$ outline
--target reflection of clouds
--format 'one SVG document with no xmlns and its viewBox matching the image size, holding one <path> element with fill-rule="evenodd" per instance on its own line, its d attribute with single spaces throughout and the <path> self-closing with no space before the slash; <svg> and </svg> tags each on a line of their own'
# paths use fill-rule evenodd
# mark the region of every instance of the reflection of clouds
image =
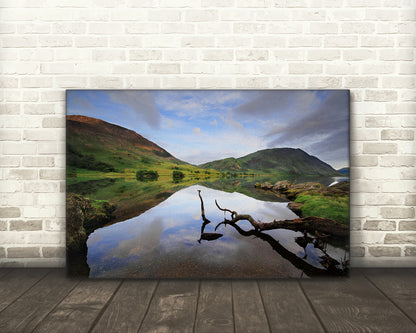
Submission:
<svg viewBox="0 0 416 333">
<path fill-rule="evenodd" d="M 160 235 L 162 234 L 163 229 L 163 225 L 161 219 L 155 219 L 149 224 L 145 225 L 140 232 L 137 237 L 130 239 L 120 241 L 117 247 L 110 249 L 107 255 L 107 258 L 117 257 L 118 258 L 126 258 L 131 255 L 137 255 L 135 256 L 145 255 L 153 252 L 158 253 Z"/>
<path fill-rule="evenodd" d="M 216 225 L 224 219 L 224 215 L 215 205 L 214 200 L 217 199 L 220 205 L 237 211 L 242 214 L 247 213 L 263 221 L 292 218 L 296 216 L 287 208 L 285 203 L 259 201 L 239 193 L 228 193 L 195 185 L 179 191 L 157 206 L 150 209 L 140 216 L 96 230 L 88 239 L 88 261 L 92 276 L 105 276 L 122 277 L 131 272 L 136 272 L 139 268 L 144 272 L 164 272 L 167 264 L 171 266 L 189 264 L 190 270 L 197 270 L 218 267 L 232 273 L 237 266 L 242 272 L 248 267 L 267 267 L 272 270 L 283 265 L 290 270 L 291 265 L 279 256 L 268 243 L 254 237 L 241 236 L 232 226 L 221 226 L 217 231 L 224 236 L 211 242 L 203 240 L 198 244 L 202 222 L 199 197 L 197 192 L 199 188 L 204 201 L 206 216 L 213 222 L 206 226 L 205 232 L 213 232 Z M 297 252 L 300 248 L 293 240 L 299 233 L 281 229 L 266 231 L 273 237 L 290 250 Z M 251 225 L 246 221 L 239 221 L 239 227 L 250 231 Z M 318 256 L 310 254 L 311 260 Z M 311 253 L 317 250 L 311 248 Z"/>
</svg>

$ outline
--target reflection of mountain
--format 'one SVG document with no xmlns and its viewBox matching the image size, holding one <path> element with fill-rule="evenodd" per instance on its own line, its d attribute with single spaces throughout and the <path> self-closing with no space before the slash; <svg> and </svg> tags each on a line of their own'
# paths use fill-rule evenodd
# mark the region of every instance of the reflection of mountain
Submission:
<svg viewBox="0 0 416 333">
<path fill-rule="evenodd" d="M 177 159 L 165 150 L 159 146 L 131 130 L 90 117 L 71 115 L 67 117 L 67 162 L 68 166 L 86 169 L 104 171 L 121 171 L 127 168 L 137 168 L 137 166 L 158 165 L 164 163 L 181 165 L 186 163 Z"/>
<path fill-rule="evenodd" d="M 308 154 L 301 149 L 285 148 L 272 148 L 258 151 L 239 158 L 228 158 L 206 163 L 200 166 L 204 168 L 211 168 L 225 172 L 242 172 L 259 171 L 265 173 L 292 174 L 326 176 L 339 176 L 341 174 L 331 167 L 331 166 L 315 157 Z"/>
</svg>

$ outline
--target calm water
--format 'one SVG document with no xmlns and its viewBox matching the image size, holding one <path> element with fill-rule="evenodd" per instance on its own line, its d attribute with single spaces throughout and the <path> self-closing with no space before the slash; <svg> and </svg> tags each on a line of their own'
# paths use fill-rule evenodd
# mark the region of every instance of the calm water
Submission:
<svg viewBox="0 0 416 333">
<path fill-rule="evenodd" d="M 239 233 L 234 227 L 221 225 L 216 232 L 224 236 L 214 240 L 200 240 L 202 222 L 200 201 L 196 190 L 200 190 L 204 201 L 206 217 L 212 222 L 205 227 L 204 233 L 213 233 L 216 225 L 224 220 L 224 213 L 218 210 L 214 202 L 215 198 L 221 206 L 234 210 L 241 214 L 250 214 L 255 218 L 264 222 L 297 218 L 295 214 L 286 207 L 288 203 L 260 201 L 239 193 L 228 193 L 195 185 L 176 192 L 166 200 L 136 217 L 96 230 L 90 235 L 87 243 L 88 249 L 88 264 L 90 268 L 90 277 L 102 278 L 159 277 L 189 277 L 193 278 L 208 277 L 301 277 L 303 272 L 281 256 L 273 247 L 273 243 L 252 235 L 247 237 Z M 295 242 L 296 237 L 302 236 L 302 233 L 281 229 L 265 232 L 281 245 L 301 258 L 305 255 L 304 249 Z M 305 261 L 314 266 L 323 268 L 319 262 L 322 252 L 310 243 L 306 246 L 307 257 Z M 327 253 L 338 260 L 344 257 L 345 250 L 328 245 Z M 244 230 L 251 230 L 252 226 L 247 221 L 241 221 L 237 224 Z"/>
</svg>

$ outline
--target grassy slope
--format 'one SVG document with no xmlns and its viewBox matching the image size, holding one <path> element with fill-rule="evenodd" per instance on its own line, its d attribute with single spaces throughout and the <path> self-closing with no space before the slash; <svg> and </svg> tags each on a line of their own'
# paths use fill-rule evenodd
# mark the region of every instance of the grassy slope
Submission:
<svg viewBox="0 0 416 333">
<path fill-rule="evenodd" d="M 230 158 L 214 161 L 200 165 L 200 167 L 216 169 L 222 171 L 242 172 L 270 174 L 271 173 L 282 176 L 293 174 L 325 176 L 341 176 L 341 174 L 335 170 L 329 165 L 299 149 L 285 148 L 273 148 L 259 151 L 236 159 Z"/>
</svg>

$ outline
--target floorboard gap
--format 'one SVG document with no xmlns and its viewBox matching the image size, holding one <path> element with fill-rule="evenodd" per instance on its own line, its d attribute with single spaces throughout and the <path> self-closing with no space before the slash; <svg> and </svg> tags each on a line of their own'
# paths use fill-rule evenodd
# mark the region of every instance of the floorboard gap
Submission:
<svg viewBox="0 0 416 333">
<path fill-rule="evenodd" d="M 137 332 L 141 332 L 140 331 L 142 327 L 149 310 L 151 304 L 153 300 L 155 294 L 160 282 L 160 280 L 158 280 L 156 285 L 153 291 L 149 301 L 142 319 L 138 329 Z"/>
<path fill-rule="evenodd" d="M 263 297 L 260 286 L 259 285 L 258 280 L 256 280 L 257 288 L 258 288 L 260 297 L 261 303 L 263 307 L 269 330 L 269 332 L 272 332 L 272 330 L 269 318 L 266 307 L 265 306 L 264 302 Z"/>
<path fill-rule="evenodd" d="M 298 282 L 299 286 L 305 298 L 308 303 L 314 314 L 318 320 L 321 326 L 324 331 L 324 332 L 328 333 L 328 332 L 322 320 L 318 314 L 309 298 L 306 293 L 303 287 L 301 282 L 299 280 Z"/>
<path fill-rule="evenodd" d="M 416 325 L 416 321 L 411 318 L 399 305 L 386 294 L 385 294 L 383 290 L 376 285 L 364 272 L 363 274 L 364 278 L 375 288 L 387 299 L 407 318 L 414 324 Z"/>
<path fill-rule="evenodd" d="M 114 292 L 106 303 L 100 311 L 97 316 L 94 320 L 90 328 L 90 329 L 86 332 L 91 333 L 94 328 L 105 311 L 106 310 L 113 299 L 124 282 L 124 280 L 122 280 L 119 284 Z"/>
</svg>

